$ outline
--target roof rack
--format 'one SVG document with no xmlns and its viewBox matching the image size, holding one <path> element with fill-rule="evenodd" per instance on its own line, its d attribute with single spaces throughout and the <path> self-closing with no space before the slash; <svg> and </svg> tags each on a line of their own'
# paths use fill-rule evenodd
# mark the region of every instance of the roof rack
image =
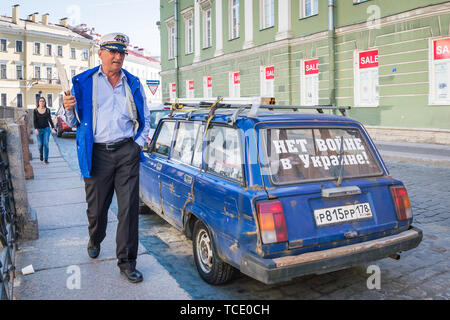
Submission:
<svg viewBox="0 0 450 320">
<path fill-rule="evenodd" d="M 166 102 L 165 105 L 172 105 L 172 110 L 170 116 L 171 117 L 174 110 L 180 110 L 188 112 L 188 120 L 195 111 L 211 109 L 207 118 L 212 118 L 217 109 L 237 109 L 230 120 L 233 124 L 234 123 L 238 115 L 247 109 L 250 109 L 248 116 L 253 117 L 257 116 L 259 109 L 266 109 L 271 111 L 276 110 L 290 110 L 294 111 L 303 110 L 316 110 L 323 115 L 324 110 L 337 110 L 344 116 L 346 116 L 346 110 L 351 110 L 350 106 L 317 105 L 313 106 L 282 105 L 264 104 L 258 103 L 261 101 L 261 97 L 238 98 L 229 98 L 219 97 L 216 99 L 176 99 L 174 103 Z M 181 110 L 186 107 L 191 109 L 189 110 Z"/>
</svg>

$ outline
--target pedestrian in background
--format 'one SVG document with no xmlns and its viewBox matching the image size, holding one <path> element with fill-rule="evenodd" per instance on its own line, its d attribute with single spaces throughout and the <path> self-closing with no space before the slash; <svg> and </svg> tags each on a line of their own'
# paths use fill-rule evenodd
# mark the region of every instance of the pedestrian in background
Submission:
<svg viewBox="0 0 450 320">
<path fill-rule="evenodd" d="M 128 37 L 121 33 L 111 33 L 100 38 L 100 47 L 98 54 L 102 64 L 73 77 L 72 81 L 73 85 L 72 92 L 67 91 L 63 100 L 64 108 L 61 113 L 65 122 L 72 127 L 77 126 L 77 151 L 80 170 L 84 178 L 85 186 L 90 239 L 87 247 L 88 255 L 94 259 L 100 254 L 100 244 L 106 236 L 107 216 L 114 192 L 116 192 L 118 205 L 118 223 L 116 237 L 116 253 L 120 271 L 131 283 L 143 281 L 142 273 L 136 269 L 136 262 L 138 247 L 139 170 L 141 152 L 149 132 L 149 113 L 143 87 L 138 78 L 121 68 L 127 53 L 126 48 L 129 42 Z"/>
<path fill-rule="evenodd" d="M 38 143 L 40 155 L 40 160 L 47 164 L 48 164 L 49 148 L 49 144 L 50 132 L 57 134 L 54 128 L 54 124 L 51 118 L 51 112 L 49 108 L 47 108 L 46 101 L 44 97 L 39 97 L 38 103 L 34 112 L 34 123 L 35 133 L 37 136 Z M 50 125 L 52 129 L 50 131 Z"/>
</svg>

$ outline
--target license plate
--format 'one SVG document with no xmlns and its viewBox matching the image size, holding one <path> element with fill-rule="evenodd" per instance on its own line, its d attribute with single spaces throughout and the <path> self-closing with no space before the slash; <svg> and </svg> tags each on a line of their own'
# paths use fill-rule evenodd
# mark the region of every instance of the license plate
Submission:
<svg viewBox="0 0 450 320">
<path fill-rule="evenodd" d="M 327 208 L 314 210 L 314 215 L 317 226 L 321 226 L 346 222 L 364 219 L 372 218 L 372 213 L 371 208 L 369 203 L 361 203 L 357 204 Z"/>
</svg>

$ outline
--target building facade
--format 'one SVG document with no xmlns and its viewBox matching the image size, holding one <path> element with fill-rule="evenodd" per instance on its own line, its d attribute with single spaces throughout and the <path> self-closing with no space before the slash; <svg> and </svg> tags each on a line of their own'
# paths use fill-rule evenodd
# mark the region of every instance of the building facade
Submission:
<svg viewBox="0 0 450 320">
<path fill-rule="evenodd" d="M 262 96 L 275 97 L 277 104 L 292 105 L 351 105 L 350 116 L 363 122 L 379 139 L 442 143 L 450 145 L 450 5 L 448 1 L 428 0 L 393 1 L 384 0 L 161 0 L 161 52 L 163 101 L 170 97 Z"/>
<path fill-rule="evenodd" d="M 52 110 L 56 111 L 62 102 L 62 89 L 54 59 L 56 54 L 67 71 L 68 78 L 87 69 L 94 63 L 93 48 L 94 43 L 90 37 L 76 32 L 67 24 L 67 19 L 61 19 L 58 25 L 49 23 L 49 14 L 43 14 L 40 19 L 38 13 L 31 14 L 25 19 L 19 19 L 19 6 L 15 5 L 12 10 L 12 17 L 0 16 L 0 105 L 24 108 L 36 108 L 38 97 L 42 96 L 46 98 L 47 104 Z"/>
</svg>

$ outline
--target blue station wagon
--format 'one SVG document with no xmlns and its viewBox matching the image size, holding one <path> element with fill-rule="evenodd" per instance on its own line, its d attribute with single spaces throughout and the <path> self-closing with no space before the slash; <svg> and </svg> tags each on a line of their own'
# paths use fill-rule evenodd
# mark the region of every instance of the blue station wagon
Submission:
<svg viewBox="0 0 450 320">
<path fill-rule="evenodd" d="M 402 182 L 391 177 L 373 142 L 361 123 L 343 115 L 323 114 L 324 107 L 316 106 L 319 114 L 285 110 L 286 106 L 262 106 L 258 109 L 215 104 L 211 109 L 199 108 L 167 116 L 160 121 L 140 169 L 140 198 L 142 203 L 192 239 L 194 259 L 200 276 L 209 284 L 220 284 L 229 281 L 236 270 L 267 284 L 287 281 L 303 275 L 329 272 L 388 257 L 398 257 L 398 253 L 417 247 L 422 239 L 422 231 L 412 226 L 412 210 L 406 189 Z M 329 107 L 336 108 L 345 114 L 345 108 Z"/>
</svg>

